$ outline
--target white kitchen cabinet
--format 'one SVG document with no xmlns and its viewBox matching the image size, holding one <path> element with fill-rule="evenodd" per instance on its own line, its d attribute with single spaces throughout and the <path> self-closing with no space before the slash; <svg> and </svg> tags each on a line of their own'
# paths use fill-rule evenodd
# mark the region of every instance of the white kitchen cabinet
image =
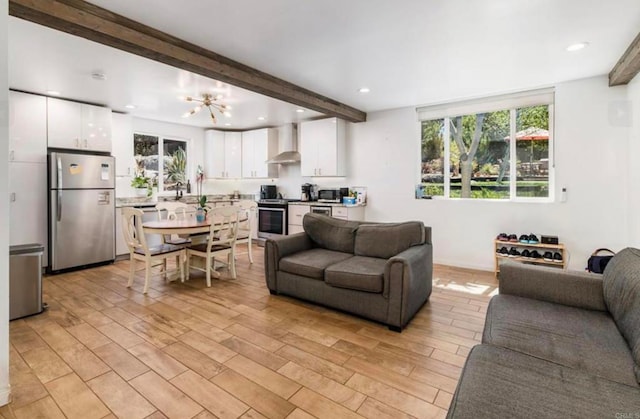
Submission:
<svg viewBox="0 0 640 419">
<path fill-rule="evenodd" d="M 321 120 L 309 121 L 300 123 L 299 127 L 301 162 L 301 175 L 313 177 L 326 176 L 345 176 L 346 146 L 346 122 L 336 118 L 330 118 Z"/>
<path fill-rule="evenodd" d="M 270 128 L 242 132 L 242 178 L 273 178 L 278 176 L 278 166 L 275 164 L 268 164 L 265 162 L 275 156 L 278 152 L 278 138 L 277 129 Z"/>
<path fill-rule="evenodd" d="M 310 205 L 300 205 L 294 204 L 288 206 L 288 233 L 289 235 L 298 233 L 304 231 L 302 222 L 305 214 L 310 213 Z"/>
<path fill-rule="evenodd" d="M 242 175 L 242 134 L 238 132 L 228 132 L 213 130 L 207 130 L 205 134 L 205 143 L 204 147 L 205 153 L 205 176 L 208 178 L 240 178 Z"/>
<path fill-rule="evenodd" d="M 112 154 L 115 158 L 116 162 L 116 176 L 134 176 L 136 165 L 134 156 L 133 135 L 133 125 L 132 116 L 127 114 L 112 113 Z"/>
<path fill-rule="evenodd" d="M 76 149 L 107 152 L 111 152 L 111 110 L 107 108 L 54 98 L 47 98 L 48 146 L 53 148 Z"/>
<path fill-rule="evenodd" d="M 44 245 L 45 249 L 42 261 L 44 266 L 48 265 L 47 258 L 48 226 L 47 213 L 47 167 L 46 163 L 9 162 L 9 216 L 10 222 L 9 233 L 10 245 L 37 243 Z"/>
<path fill-rule="evenodd" d="M 47 108 L 46 97 L 22 92 L 10 91 L 9 96 L 9 161 L 20 162 L 27 162 L 46 163 L 47 149 Z"/>
<path fill-rule="evenodd" d="M 122 222 L 123 218 L 122 213 L 122 208 L 116 208 L 115 223 L 115 228 L 116 250 L 116 256 L 127 255 L 129 254 L 129 250 L 125 240 L 124 235 L 122 229 Z"/>
<path fill-rule="evenodd" d="M 343 207 L 337 206 L 332 208 L 332 217 L 345 220 L 356 221 L 364 221 L 364 217 L 365 207 L 361 206 L 347 207 Z"/>
</svg>

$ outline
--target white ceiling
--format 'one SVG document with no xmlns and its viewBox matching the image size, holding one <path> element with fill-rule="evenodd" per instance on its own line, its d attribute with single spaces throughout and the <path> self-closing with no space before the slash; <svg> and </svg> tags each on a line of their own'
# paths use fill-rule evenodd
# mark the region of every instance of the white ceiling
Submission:
<svg viewBox="0 0 640 419">
<path fill-rule="evenodd" d="M 636 35 L 640 26 L 640 2 L 636 0 L 481 0 L 384 0 L 330 0 L 316 1 L 284 0 L 180 0 L 91 0 L 95 4 L 316 92 L 368 112 L 378 110 L 440 102 L 551 85 L 558 82 L 608 73 Z M 10 46 L 10 86 L 27 90 L 54 88 L 71 92 L 73 97 L 104 103 L 121 110 L 126 101 L 141 106 L 133 114 L 185 123 L 178 117 L 188 105 L 171 102 L 181 93 L 196 94 L 214 86 L 215 82 L 66 35 L 39 28 L 32 40 L 31 34 L 37 26 L 12 19 L 9 26 Z M 236 128 L 296 121 L 295 107 L 232 87 L 226 87 L 232 92 L 228 103 L 234 106 L 232 122 Z M 109 80 L 102 84 L 86 78 L 95 69 L 105 70 Z M 579 52 L 571 53 L 564 51 L 568 44 L 587 40 L 591 46 Z M 266 122 L 255 121 L 258 114 L 269 114 Z M 364 85 L 372 91 L 365 95 L 356 91 Z M 307 111 L 303 117 L 318 115 Z"/>
</svg>

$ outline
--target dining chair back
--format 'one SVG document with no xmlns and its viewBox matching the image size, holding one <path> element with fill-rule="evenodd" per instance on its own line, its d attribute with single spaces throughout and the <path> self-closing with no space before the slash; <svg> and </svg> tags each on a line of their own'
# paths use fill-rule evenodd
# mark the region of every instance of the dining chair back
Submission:
<svg viewBox="0 0 640 419">
<path fill-rule="evenodd" d="M 252 249 L 252 232 L 257 213 L 257 202 L 250 200 L 243 200 L 238 202 L 238 207 L 242 209 L 239 222 L 236 244 L 240 244 L 247 243 L 249 263 L 253 264 Z"/>
<path fill-rule="evenodd" d="M 159 221 L 163 220 L 163 211 L 166 212 L 166 220 L 182 220 L 187 219 L 191 211 L 188 211 L 193 208 L 187 204 L 180 202 L 159 202 L 156 206 Z M 165 243 L 177 245 L 185 245 L 191 242 L 188 237 L 181 237 L 175 233 L 171 235 L 163 235 L 163 242 Z"/>
<path fill-rule="evenodd" d="M 184 247 L 168 244 L 163 244 L 157 247 L 150 248 L 147 243 L 142 224 L 143 211 L 139 209 L 124 207 L 122 210 L 122 231 L 130 253 L 130 269 L 127 287 L 131 287 L 133 283 L 135 272 L 135 260 L 142 260 L 145 264 L 145 281 L 143 293 L 147 294 L 149 286 L 152 264 L 152 262 L 158 260 L 164 262 L 165 266 L 164 272 L 166 278 L 166 259 L 170 257 L 176 257 L 180 273 L 181 280 L 184 281 L 184 263 L 186 259 L 186 252 Z"/>
<path fill-rule="evenodd" d="M 211 224 L 208 239 L 206 243 L 194 244 L 187 246 L 187 280 L 189 277 L 191 268 L 206 271 L 206 283 L 209 288 L 211 285 L 211 277 L 212 273 L 215 269 L 215 262 L 224 262 L 216 258 L 216 256 L 224 255 L 227 257 L 226 264 L 229 268 L 232 278 L 236 279 L 235 256 L 235 251 L 238 228 L 239 207 L 229 206 L 231 207 L 220 207 L 211 209 L 208 213 L 209 220 Z M 205 259 L 205 265 L 203 269 L 191 265 L 191 261 L 192 257 L 199 257 Z"/>
</svg>

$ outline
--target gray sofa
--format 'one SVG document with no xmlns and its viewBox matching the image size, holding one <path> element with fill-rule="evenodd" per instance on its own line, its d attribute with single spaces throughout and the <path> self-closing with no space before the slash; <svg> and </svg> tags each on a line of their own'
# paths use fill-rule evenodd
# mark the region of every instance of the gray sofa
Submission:
<svg viewBox="0 0 640 419">
<path fill-rule="evenodd" d="M 640 418 L 640 250 L 629 248 L 617 254 L 611 261 L 602 276 L 578 272 L 564 272 L 556 269 L 510 264 L 502 265 L 499 288 L 500 294 L 491 299 L 487 312 L 482 344 L 472 348 L 464 367 L 461 378 L 449 409 L 448 418 L 488 418 L 507 417 L 530 418 Z"/>
<path fill-rule="evenodd" d="M 421 222 L 387 223 L 369 223 L 341 220 L 317 214 L 309 213 L 303 219 L 304 232 L 267 240 L 265 244 L 265 274 L 267 286 L 272 294 L 285 294 L 345 311 L 386 324 L 391 330 L 400 331 L 405 326 L 428 299 L 432 289 L 432 255 L 431 230 Z"/>
</svg>

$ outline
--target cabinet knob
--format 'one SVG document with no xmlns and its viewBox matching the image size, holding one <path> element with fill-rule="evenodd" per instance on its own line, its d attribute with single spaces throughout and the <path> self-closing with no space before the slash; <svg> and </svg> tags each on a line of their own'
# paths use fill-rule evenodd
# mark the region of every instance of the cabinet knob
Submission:
<svg viewBox="0 0 640 419">
<path fill-rule="evenodd" d="M 10 194 L 10 200 L 11 202 L 15 202 L 16 200 L 16 193 L 14 192 Z"/>
<path fill-rule="evenodd" d="M 77 137 L 75 140 L 76 144 L 76 147 L 79 148 L 80 148 L 80 141 Z"/>
</svg>

